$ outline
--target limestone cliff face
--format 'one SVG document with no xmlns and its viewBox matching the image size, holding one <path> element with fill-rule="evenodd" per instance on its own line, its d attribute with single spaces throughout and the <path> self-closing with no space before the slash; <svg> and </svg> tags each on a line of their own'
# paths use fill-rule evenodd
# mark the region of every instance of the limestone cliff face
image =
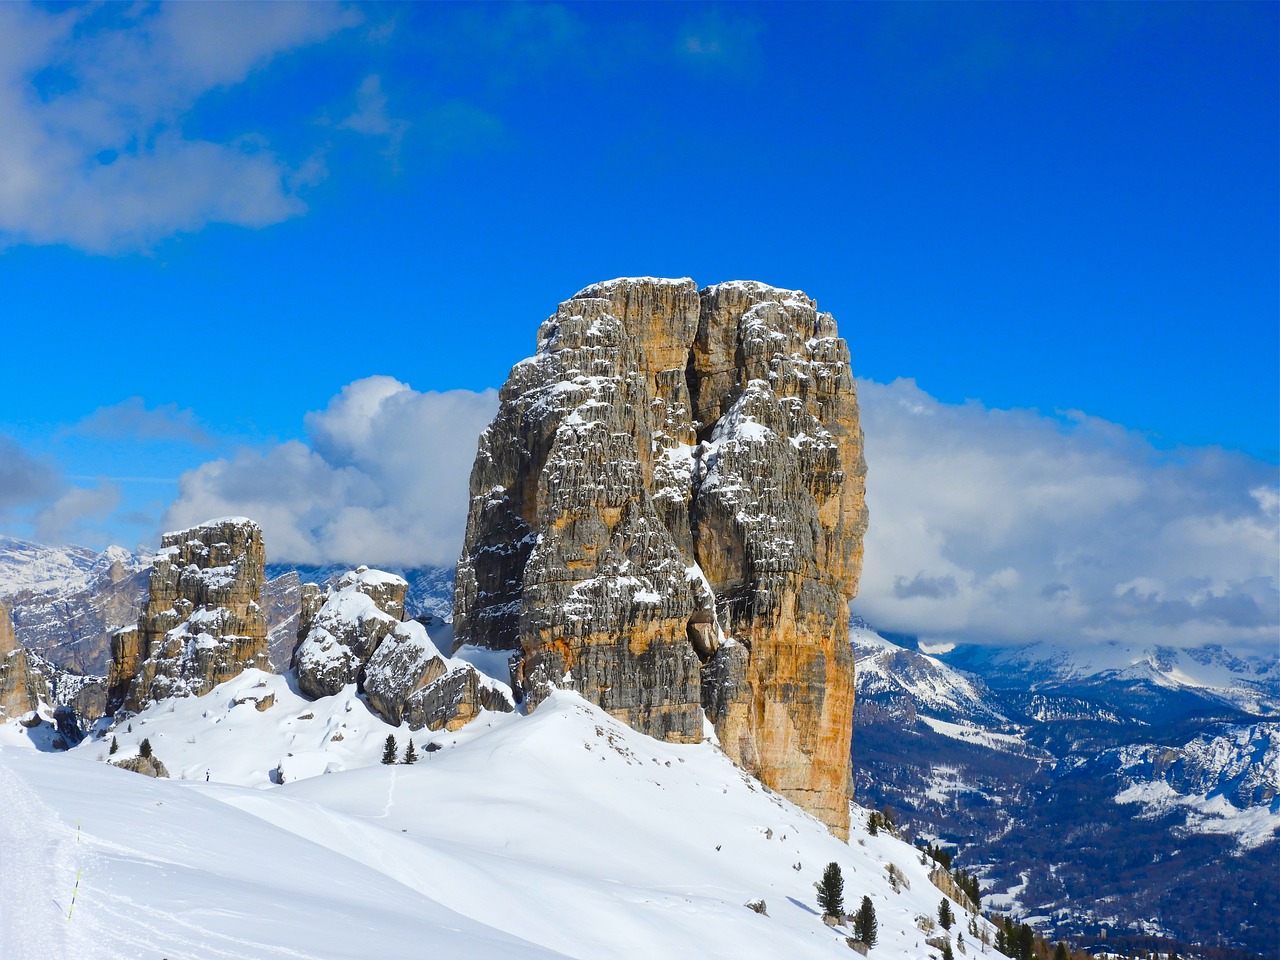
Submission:
<svg viewBox="0 0 1280 960">
<path fill-rule="evenodd" d="M 472 665 L 440 654 L 421 623 L 404 620 L 407 582 L 397 575 L 362 567 L 346 574 L 324 594 L 313 584 L 303 585 L 301 618 L 306 630 L 294 653 L 293 664 L 300 690 L 312 699 L 334 694 L 353 683 L 367 697 L 371 709 L 392 725 L 407 723 L 411 729 L 458 729 L 485 709 L 508 713 L 514 707 L 507 687 L 480 675 Z"/>
<path fill-rule="evenodd" d="M 149 599 L 135 627 L 120 631 L 113 637 L 108 689 L 108 709 L 137 711 L 151 701 L 173 696 L 199 695 L 248 668 L 269 669 L 266 620 L 261 605 L 265 557 L 260 528 L 247 518 L 226 518 L 164 535 L 151 569 Z"/>
<path fill-rule="evenodd" d="M 42 699 L 49 700 L 49 694 L 47 684 L 41 674 L 36 670 L 26 649 L 17 642 L 10 612 L 4 604 L 0 604 L 0 720 L 16 718 L 36 709 Z"/>
<path fill-rule="evenodd" d="M 803 294 L 745 281 L 698 290 L 692 281 L 643 278 L 597 283 L 568 300 L 539 329 L 537 354 L 516 365 L 501 392 L 499 415 L 482 436 L 472 475 L 468 527 L 454 595 L 456 642 L 516 651 L 514 675 L 535 708 L 549 686 L 571 687 L 639 730 L 673 741 L 700 740 L 704 710 L 729 757 L 845 835 L 854 668 L 847 638 L 847 604 L 856 591 L 866 522 L 862 441 L 848 351 L 831 318 Z"/>
</svg>

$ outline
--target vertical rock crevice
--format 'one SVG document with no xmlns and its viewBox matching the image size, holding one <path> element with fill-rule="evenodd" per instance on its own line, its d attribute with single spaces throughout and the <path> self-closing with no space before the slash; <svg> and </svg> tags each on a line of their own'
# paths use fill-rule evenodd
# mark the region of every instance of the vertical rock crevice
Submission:
<svg viewBox="0 0 1280 960">
<path fill-rule="evenodd" d="M 861 433 L 848 351 L 831 318 L 802 293 L 741 280 L 698 290 L 693 281 L 637 278 L 594 284 L 567 301 L 539 329 L 536 355 L 516 365 L 501 393 L 499 413 L 482 436 L 471 480 L 471 504 L 455 594 L 456 641 L 518 652 L 518 676 L 533 709 L 550 688 L 572 688 L 634 727 L 672 741 L 697 741 L 709 717 L 729 757 L 846 834 L 853 666 L 847 640 L 848 602 L 856 591 L 866 521 Z"/>
</svg>

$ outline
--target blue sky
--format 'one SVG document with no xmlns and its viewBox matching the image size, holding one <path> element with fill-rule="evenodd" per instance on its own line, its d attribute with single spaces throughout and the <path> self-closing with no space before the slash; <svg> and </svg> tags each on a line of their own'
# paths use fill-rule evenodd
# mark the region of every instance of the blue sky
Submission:
<svg viewBox="0 0 1280 960">
<path fill-rule="evenodd" d="M 333 439 L 360 398 L 400 396 L 384 376 L 422 396 L 450 390 L 403 443 L 463 466 L 509 366 L 532 351 L 536 325 L 563 299 L 592 281 L 623 275 L 691 276 L 701 284 L 746 277 L 805 290 L 835 315 L 870 394 L 981 421 L 1035 425 L 1034 436 L 1133 451 L 1138 486 L 1181 470 L 1160 522 L 1183 523 L 1188 502 L 1229 524 L 1248 514 L 1269 538 L 1280 440 L 1278 12 L 1276 4 L 721 4 L 0 6 L 0 284 L 6 343 L 0 355 L 0 532 L 90 543 L 154 543 L 157 530 L 207 504 L 267 506 L 252 482 L 276 457 L 323 460 L 331 496 L 315 512 L 352 508 L 353 472 L 379 476 L 375 507 L 393 501 L 417 465 Z M 278 539 L 298 556 L 379 550 L 377 537 L 319 551 L 315 520 L 289 516 Z M 403 542 L 367 562 L 436 561 L 450 552 L 456 518 L 420 537 L 436 545 L 418 554 Z M 955 550 L 884 572 L 887 584 L 945 575 L 912 565 L 955 563 Z M 207 464 L 228 464 L 213 492 Z M 257 464 L 230 488 L 232 467 Z"/>
</svg>

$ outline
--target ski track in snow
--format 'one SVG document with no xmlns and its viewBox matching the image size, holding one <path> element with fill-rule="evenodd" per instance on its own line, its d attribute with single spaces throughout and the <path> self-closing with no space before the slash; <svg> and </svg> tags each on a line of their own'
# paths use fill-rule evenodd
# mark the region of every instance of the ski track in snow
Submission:
<svg viewBox="0 0 1280 960">
<path fill-rule="evenodd" d="M 0 760 L 0 893 L 0 956 L 9 960 L 62 960 L 85 955 L 81 936 L 68 918 L 79 856 L 76 831 L 64 824 L 14 770 Z M 47 892 L 65 890 L 64 902 L 54 901 Z"/>
<path fill-rule="evenodd" d="M 152 959 L 162 943 L 165 960 L 272 960 L 276 958 L 293 958 L 297 960 L 312 960 L 310 955 L 277 945 L 233 937 L 210 930 L 171 911 L 157 909 L 137 900 L 107 891 L 97 898 L 102 905 L 109 905 L 106 915 L 126 919 L 126 929 L 105 928 L 97 931 L 93 957 Z M 182 939 L 174 938 L 181 931 Z"/>
</svg>

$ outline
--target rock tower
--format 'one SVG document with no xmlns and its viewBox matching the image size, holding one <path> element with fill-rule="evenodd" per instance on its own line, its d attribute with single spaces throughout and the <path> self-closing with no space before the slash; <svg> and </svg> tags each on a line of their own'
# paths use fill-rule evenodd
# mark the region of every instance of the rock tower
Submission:
<svg viewBox="0 0 1280 960">
<path fill-rule="evenodd" d="M 37 708 L 41 700 L 50 700 L 47 683 L 33 665 L 26 649 L 17 642 L 9 608 L 0 602 L 0 720 L 17 718 Z"/>
<path fill-rule="evenodd" d="M 165 534 L 150 573 L 150 596 L 136 626 L 116 632 L 112 642 L 112 659 L 108 680 L 108 710 L 141 710 L 148 702 L 174 696 L 200 695 L 249 668 L 270 669 L 265 615 L 260 605 L 264 581 L 265 554 L 259 526 L 247 518 L 223 518 L 185 530 Z"/>
<path fill-rule="evenodd" d="M 552 686 L 573 689 L 639 730 L 673 741 L 698 741 L 709 718 L 727 755 L 744 768 L 847 836 L 853 663 L 848 641 L 848 602 L 856 592 L 866 520 L 862 439 L 848 351 L 831 318 L 803 293 L 740 280 L 698 290 L 692 280 L 633 278 L 593 284 L 562 304 L 538 331 L 536 355 L 515 365 L 500 395 L 499 413 L 481 437 L 470 483 L 470 510 L 455 592 L 456 642 L 513 651 L 513 680 L 534 707 Z"/>
</svg>

